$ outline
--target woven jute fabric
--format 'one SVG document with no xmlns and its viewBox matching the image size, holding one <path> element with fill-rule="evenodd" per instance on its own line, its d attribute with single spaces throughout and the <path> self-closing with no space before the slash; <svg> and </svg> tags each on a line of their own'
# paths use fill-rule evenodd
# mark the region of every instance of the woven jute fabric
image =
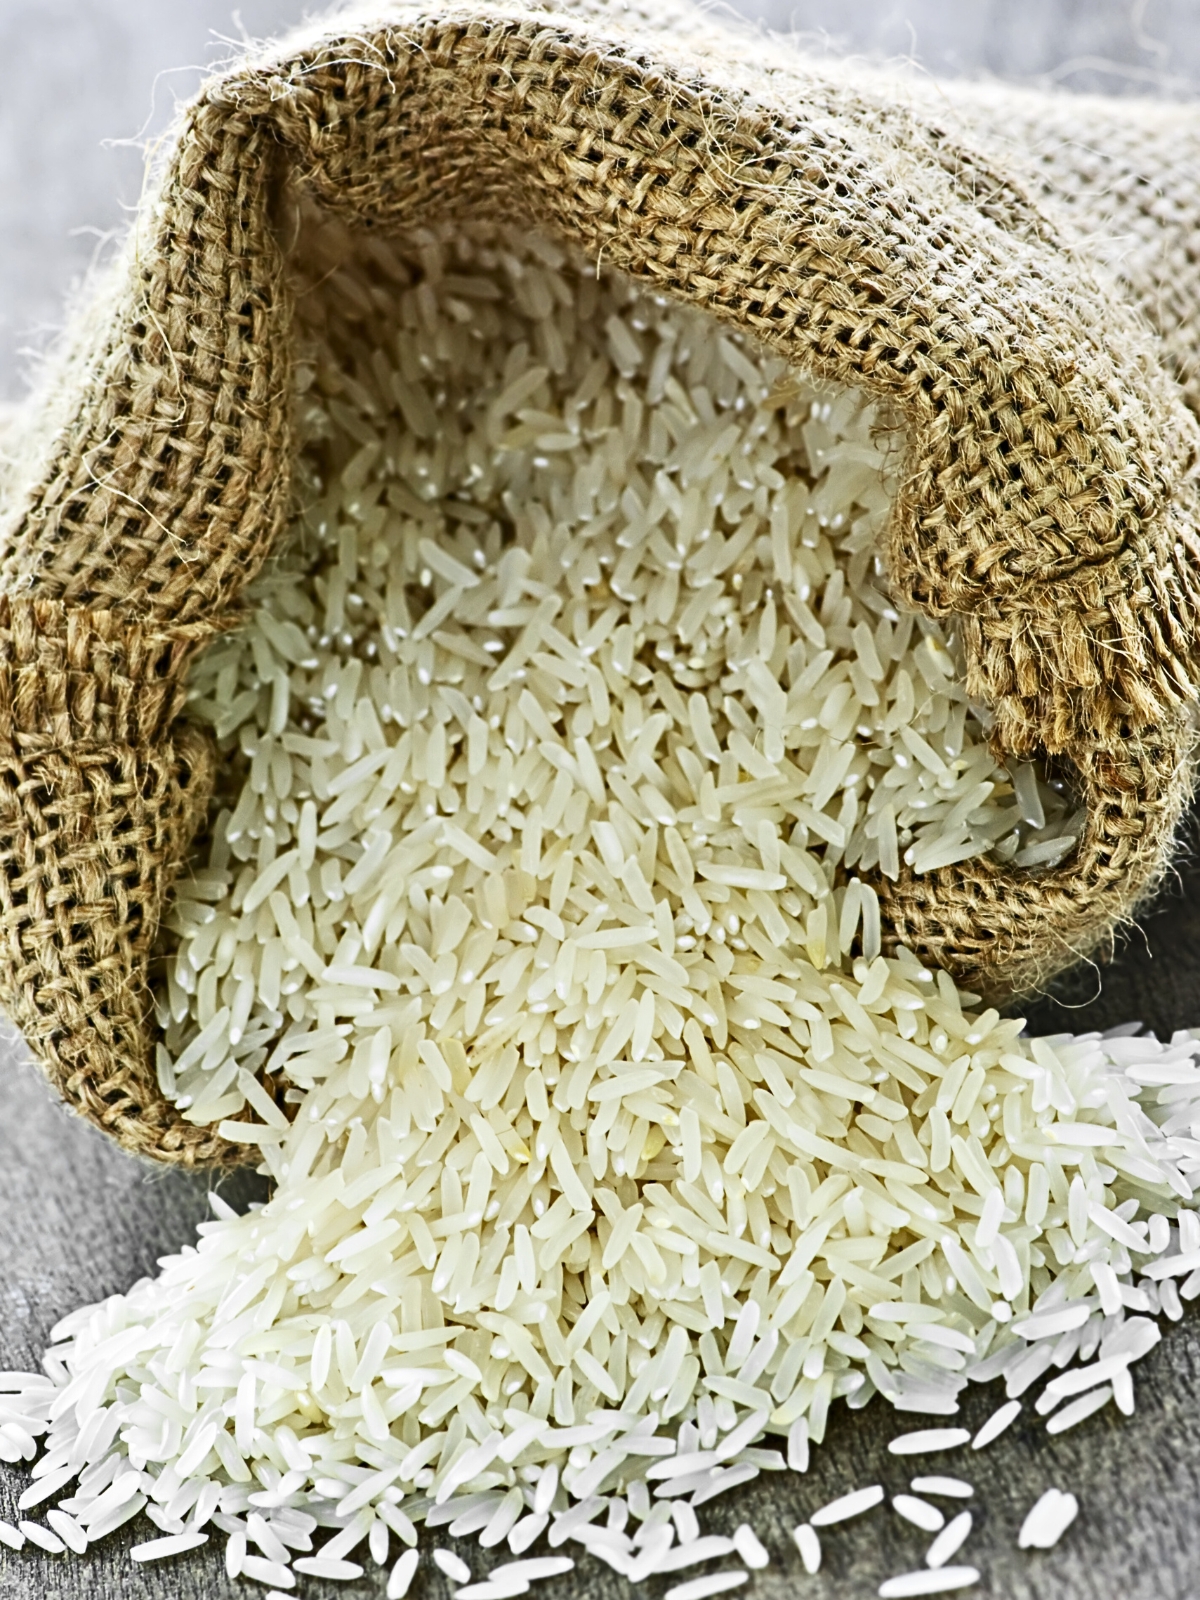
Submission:
<svg viewBox="0 0 1200 1600">
<path fill-rule="evenodd" d="M 1190 713 L 1198 678 L 1197 426 L 1184 401 L 1196 297 L 1154 288 L 1183 228 L 1106 186 L 1093 125 L 1109 130 L 1115 166 L 1160 155 L 1166 193 L 1168 134 L 1127 132 L 1122 106 L 1105 106 L 1105 118 L 1025 95 L 1007 122 L 1005 91 L 943 99 L 912 81 L 811 61 L 671 1 L 523 8 L 496 0 L 344 16 L 242 62 L 208 84 L 184 116 L 120 259 L 66 346 L 9 472 L 0 563 L 0 750 L 2 754 L 0 996 L 69 1102 L 143 1154 L 194 1164 L 236 1159 L 239 1151 L 169 1108 L 156 1087 L 145 974 L 162 906 L 203 810 L 213 757 L 178 715 L 186 664 L 211 631 L 228 625 L 281 527 L 289 496 L 293 219 L 313 205 L 354 229 L 401 233 L 434 220 L 518 217 L 657 288 L 751 332 L 811 374 L 862 387 L 905 426 L 908 449 L 885 551 L 895 598 L 960 627 L 972 694 L 992 706 L 997 751 L 1054 758 L 1088 801 L 1087 831 L 1068 862 L 1038 876 L 977 861 L 881 888 L 890 935 L 993 994 L 1033 983 L 1104 940 L 1161 873 L 1190 781 Z M 1144 242 L 1141 258 L 1116 260 L 1095 245 L 1129 225 Z"/>
<path fill-rule="evenodd" d="M 941 118 L 984 139 L 1037 202 L 1086 234 L 1088 251 L 1107 266 L 1160 337 L 1165 359 L 1179 380 L 1192 411 L 1200 416 L 1200 104 L 1091 96 L 1047 95 L 984 84 L 951 83 L 937 86 Z"/>
<path fill-rule="evenodd" d="M 120 621 L 113 613 L 64 607 L 57 601 L 0 598 L 0 950 L 6 1010 L 25 1035 L 64 1098 L 129 1148 L 164 1159 L 207 1163 L 227 1153 L 209 1130 L 190 1126 L 155 1092 L 145 987 L 146 966 L 171 880 L 206 809 L 214 778 L 212 742 L 177 717 L 184 696 L 180 678 L 194 640 Z"/>
</svg>

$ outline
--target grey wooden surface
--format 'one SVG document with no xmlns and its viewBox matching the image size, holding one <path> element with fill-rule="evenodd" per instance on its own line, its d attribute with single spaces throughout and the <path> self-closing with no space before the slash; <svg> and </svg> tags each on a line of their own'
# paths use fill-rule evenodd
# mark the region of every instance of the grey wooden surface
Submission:
<svg viewBox="0 0 1200 1600">
<path fill-rule="evenodd" d="M 227 5 L 200 0 L 0 0 L 0 46 L 7 71 L 0 103 L 0 395 L 22 392 L 20 347 L 37 344 L 93 248 L 95 233 L 71 237 L 71 228 L 111 229 L 136 195 L 141 157 L 131 147 L 102 148 L 101 137 L 126 138 L 160 118 L 175 79 L 154 76 L 183 62 L 211 59 L 208 29 L 238 34 Z M 995 1600 L 1200 1600 L 1200 1315 L 1190 1314 L 1137 1370 L 1138 1414 L 1128 1422 L 1107 1411 L 1056 1440 L 1027 1419 L 979 1457 L 960 1451 L 937 1464 L 975 1482 L 977 1527 L 963 1555 L 984 1571 L 977 1594 Z M 0 1041 L 0 1368 L 33 1363 L 55 1319 L 80 1304 L 123 1289 L 188 1239 L 206 1211 L 205 1180 L 148 1172 L 56 1106 L 18 1043 Z M 1200 82 L 1200 7 L 1192 0 L 1110 5 L 1088 0 L 846 0 L 830 6 L 815 0 L 747 0 L 742 9 L 850 49 L 885 55 L 914 52 L 933 69 L 1055 79 L 1079 88 L 1189 90 Z M 764 1600 L 797 1594 L 827 1600 L 873 1595 L 884 1576 L 920 1564 L 926 1538 L 888 1512 L 828 1532 L 825 1567 L 815 1580 L 804 1576 L 788 1534 L 809 1509 L 851 1487 L 878 1481 L 895 1493 L 908 1478 L 885 1444 L 902 1423 L 877 1400 L 859 1414 L 838 1408 L 808 1476 L 771 1475 L 702 1510 L 705 1529 L 723 1532 L 745 1518 L 763 1535 L 774 1560 L 748 1591 Z M 1200 867 L 1186 864 L 1104 974 L 1085 968 L 1029 1014 L 1039 1031 L 1080 1030 L 1138 1017 L 1161 1032 L 1200 1023 Z M 138 1600 L 222 1600 L 248 1591 L 227 1581 L 216 1548 L 141 1570 L 127 1562 L 127 1546 L 155 1531 L 141 1521 L 82 1560 L 0 1550 L 0 1600 L 126 1595 Z M 1077 1493 L 1080 1519 L 1052 1553 L 1019 1553 L 1015 1535 L 1028 1505 L 1051 1483 Z M 585 1557 L 572 1578 L 544 1590 L 559 1600 L 628 1593 L 624 1581 Z M 243 0 L 242 19 L 250 33 L 284 26 L 302 13 L 298 0 Z M 305 1596 L 381 1594 L 374 1577 L 349 1586 L 300 1581 Z M 12 1518 L 23 1479 L 0 1465 L 0 1515 Z M 967 1396 L 964 1421 L 976 1426 L 1000 1398 L 993 1387 Z M 426 1563 L 412 1593 L 439 1600 L 452 1588 Z M 221 1186 L 239 1204 L 258 1193 L 258 1180 L 244 1174 Z"/>
</svg>

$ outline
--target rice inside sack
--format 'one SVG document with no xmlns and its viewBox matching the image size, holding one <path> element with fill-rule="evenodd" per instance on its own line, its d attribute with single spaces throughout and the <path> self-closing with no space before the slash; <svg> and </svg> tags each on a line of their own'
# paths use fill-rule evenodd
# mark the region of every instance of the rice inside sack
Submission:
<svg viewBox="0 0 1200 1600">
<path fill-rule="evenodd" d="M 878 955 L 881 929 L 871 875 L 928 870 L 987 853 L 1022 866 L 1052 865 L 1070 852 L 1082 821 L 1032 767 L 998 770 L 986 746 L 987 714 L 965 700 L 952 634 L 890 605 L 877 547 L 890 504 L 889 436 L 855 393 L 819 391 L 711 320 L 571 261 L 547 241 L 431 234 L 410 265 L 378 245 L 309 298 L 297 520 L 289 547 L 258 585 L 252 625 L 208 651 L 193 676 L 192 713 L 211 723 L 231 755 L 230 807 L 217 819 L 208 869 L 181 885 L 172 924 L 180 942 L 160 1004 L 163 1079 L 195 1123 L 219 1122 L 244 1104 L 239 1073 L 281 1070 L 304 1086 L 341 1058 L 339 1037 L 374 1026 L 376 1077 L 410 1025 L 466 1045 L 477 1065 L 514 1047 L 553 1084 L 569 1060 L 683 1059 L 682 1027 L 778 1026 L 807 1046 L 806 1022 L 770 992 L 785 950 L 824 970 L 853 948 Z M 358 1021 L 372 996 L 412 996 L 387 1023 Z M 575 1016 L 583 998 L 612 1028 Z"/>
</svg>

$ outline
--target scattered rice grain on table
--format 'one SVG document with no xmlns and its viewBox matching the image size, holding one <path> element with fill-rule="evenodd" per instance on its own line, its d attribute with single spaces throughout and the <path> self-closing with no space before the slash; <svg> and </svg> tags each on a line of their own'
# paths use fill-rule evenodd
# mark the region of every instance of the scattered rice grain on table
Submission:
<svg viewBox="0 0 1200 1600">
<path fill-rule="evenodd" d="M 943 1476 L 923 1476 L 913 1478 L 910 1486 L 914 1494 L 947 1496 L 954 1498 L 971 1498 L 975 1491 L 971 1484 L 961 1479 Z"/>
<path fill-rule="evenodd" d="M 62 1319 L 40 1377 L 5 1375 L 4 1458 L 57 1462 L 59 1506 L 93 1542 L 145 1511 L 168 1542 L 223 1531 L 229 1569 L 285 1589 L 294 1573 L 349 1581 L 412 1544 L 423 1521 L 511 1554 L 572 1540 L 633 1579 L 676 1570 L 705 1501 L 765 1471 L 805 1467 L 836 1399 L 949 1418 L 968 1379 L 1003 1378 L 1012 1400 L 973 1441 L 996 1437 L 1048 1370 L 1096 1361 L 1111 1375 L 1049 1418 L 1112 1398 L 1131 1409 L 1129 1369 L 1200 1287 L 1198 1043 L 1191 1035 L 1030 1038 L 904 952 L 885 960 L 871 872 L 919 871 L 985 854 L 1034 869 L 1065 857 L 1079 828 L 1068 796 L 1028 766 L 1005 773 L 987 750 L 987 714 L 963 696 L 953 633 L 891 606 L 878 550 L 898 463 L 895 436 L 858 394 L 818 390 L 740 336 L 529 236 L 424 233 L 404 258 L 376 239 L 353 260 L 318 259 L 302 306 L 295 517 L 284 548 L 255 585 L 249 622 L 206 652 L 193 674 L 191 711 L 223 741 L 227 788 L 202 859 L 178 890 L 158 994 L 161 1086 L 189 1117 L 248 1143 L 275 1184 L 271 1200 L 239 1217 L 218 1196 L 198 1239 L 129 1291 Z M 804 1566 L 816 1570 L 821 1526 L 880 1503 L 880 1487 L 815 1511 L 795 1535 Z M 975 1581 L 946 1566 L 889 1580 L 895 1595 Z M 746 1580 L 734 1571 L 676 1584 L 677 1600 Z M 417 1564 L 410 1548 L 393 1565 L 388 1594 L 405 1594 Z"/>
<path fill-rule="evenodd" d="M 822 1550 L 819 1536 L 811 1524 L 805 1523 L 796 1527 L 793 1532 L 793 1538 L 801 1558 L 805 1571 L 812 1576 L 821 1568 Z"/>
<path fill-rule="evenodd" d="M 1003 1433 L 1020 1414 L 1023 1408 L 1019 1400 L 1012 1399 L 1002 1404 L 980 1428 L 971 1441 L 973 1451 L 985 1448 Z"/>
<path fill-rule="evenodd" d="M 1026 1516 L 1019 1532 L 1018 1541 L 1020 1548 L 1048 1549 L 1054 1546 L 1078 1515 L 1078 1503 L 1075 1496 L 1053 1487 L 1045 1491 Z"/>
<path fill-rule="evenodd" d="M 926 1532 L 937 1533 L 943 1528 L 945 1519 L 940 1510 L 929 1502 L 915 1495 L 898 1494 L 891 1499 L 894 1510 L 906 1520 Z"/>
<path fill-rule="evenodd" d="M 928 1549 L 925 1559 L 928 1568 L 942 1568 L 957 1554 L 969 1536 L 973 1525 L 972 1512 L 964 1511 L 952 1519 L 938 1534 Z"/>
<path fill-rule="evenodd" d="M 909 1597 L 926 1596 L 958 1591 L 975 1586 L 979 1582 L 980 1574 L 976 1568 L 965 1567 L 944 1567 L 936 1570 L 920 1569 L 888 1579 L 880 1586 L 878 1593 L 882 1600 L 909 1600 Z"/>
</svg>

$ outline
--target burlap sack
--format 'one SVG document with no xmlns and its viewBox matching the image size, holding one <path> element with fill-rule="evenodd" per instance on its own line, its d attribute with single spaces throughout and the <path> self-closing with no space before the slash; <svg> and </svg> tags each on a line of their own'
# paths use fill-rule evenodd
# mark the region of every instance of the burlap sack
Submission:
<svg viewBox="0 0 1200 1600">
<path fill-rule="evenodd" d="M 649 11 L 594 0 L 565 12 L 477 0 L 317 27 L 211 81 L 185 116 L 116 271 L 71 338 L 10 476 L 0 586 L 0 997 L 65 1098 L 133 1151 L 193 1165 L 241 1157 L 211 1131 L 187 1125 L 158 1095 L 145 969 L 168 889 L 205 805 L 212 765 L 203 738 L 178 719 L 183 673 L 208 634 L 228 624 L 283 520 L 288 496 L 290 305 L 284 241 L 299 198 L 357 227 L 401 230 L 437 217 L 523 217 L 637 277 L 754 332 L 811 373 L 861 386 L 896 410 L 908 428 L 908 459 L 886 549 L 896 597 L 932 614 L 960 616 L 974 693 L 993 704 L 998 750 L 1054 755 L 1075 772 L 1088 806 L 1087 834 L 1065 865 L 1039 876 L 976 862 L 884 888 L 891 935 L 993 993 L 1030 983 L 1103 940 L 1161 872 L 1189 783 L 1188 709 L 1197 686 L 1196 429 L 1173 373 L 1185 364 L 1153 239 L 1172 224 L 1105 182 L 1106 140 L 1117 165 L 1168 147 L 1126 136 L 1127 106 L 1087 107 L 1080 130 L 1099 171 L 1054 159 L 1025 174 L 1044 126 L 1066 147 L 1074 103 L 1047 103 L 991 92 L 976 123 L 971 102 L 846 67 L 818 66 L 666 0 Z M 1148 249 L 1123 261 L 1135 292 L 1123 292 L 1085 234 L 1144 224 Z M 1165 347 L 1132 304 L 1158 320 Z"/>
</svg>

